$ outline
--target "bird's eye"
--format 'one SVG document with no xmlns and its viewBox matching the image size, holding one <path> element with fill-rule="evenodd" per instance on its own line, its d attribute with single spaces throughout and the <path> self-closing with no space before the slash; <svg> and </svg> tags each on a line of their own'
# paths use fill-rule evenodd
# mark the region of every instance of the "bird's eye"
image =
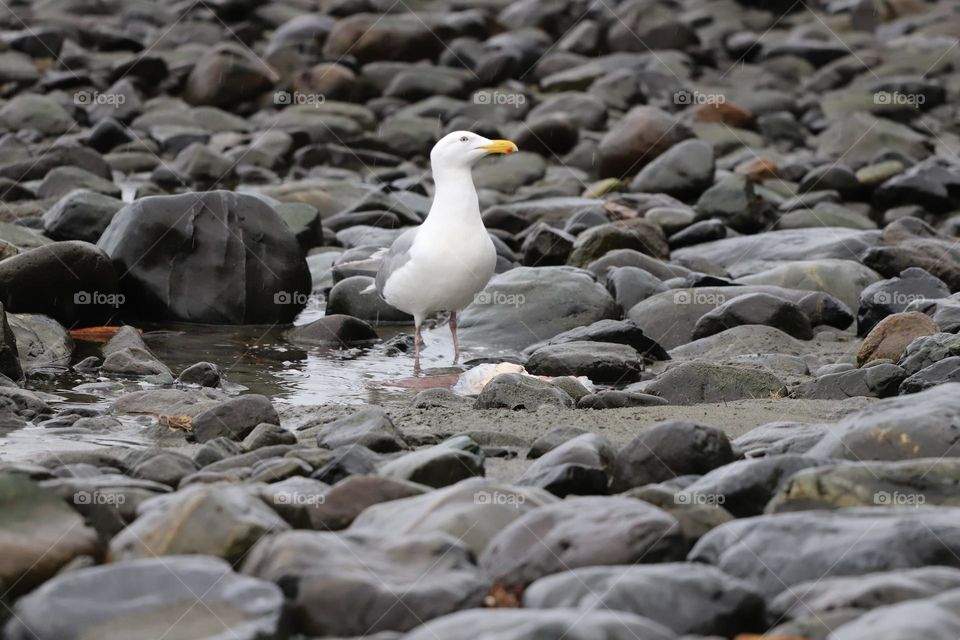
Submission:
<svg viewBox="0 0 960 640">
<path fill-rule="evenodd" d="M 459 141 L 464 143 L 468 141 L 468 137 L 464 136 L 462 136 Z"/>
</svg>

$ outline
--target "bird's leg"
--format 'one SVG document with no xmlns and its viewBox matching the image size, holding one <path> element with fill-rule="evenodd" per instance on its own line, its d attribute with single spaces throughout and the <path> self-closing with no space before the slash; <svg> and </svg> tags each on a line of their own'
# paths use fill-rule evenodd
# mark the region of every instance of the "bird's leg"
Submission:
<svg viewBox="0 0 960 640">
<path fill-rule="evenodd" d="M 421 336 L 421 327 L 417 323 L 415 333 L 415 353 L 414 372 L 416 376 L 420 373 L 420 351 L 422 339 Z"/>
<path fill-rule="evenodd" d="M 449 324 L 452 336 L 454 348 L 454 364 L 459 363 L 460 353 L 457 331 L 457 311 L 452 311 L 450 315 Z"/>
</svg>

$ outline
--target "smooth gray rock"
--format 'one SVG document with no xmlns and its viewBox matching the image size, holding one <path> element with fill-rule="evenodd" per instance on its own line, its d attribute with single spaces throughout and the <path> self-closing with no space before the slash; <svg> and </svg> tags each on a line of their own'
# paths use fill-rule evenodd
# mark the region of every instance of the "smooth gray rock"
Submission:
<svg viewBox="0 0 960 640">
<path fill-rule="evenodd" d="M 614 489 L 619 491 L 665 481 L 680 476 L 693 474 L 701 475 L 733 461 L 734 456 L 729 440 L 723 431 L 714 427 L 685 421 L 665 421 L 645 429 L 631 441 L 620 448 L 616 455 Z"/>
<path fill-rule="evenodd" d="M 405 631 L 433 618 L 461 609 L 479 606 L 488 587 L 465 547 L 447 535 L 398 535 L 394 533 L 290 531 L 264 538 L 251 550 L 242 567 L 242 573 L 284 584 L 297 584 L 296 591 L 289 596 L 288 605 L 302 632 L 313 635 L 355 636 L 389 630 Z M 361 609 L 353 606 L 359 601 L 366 603 Z"/>
<path fill-rule="evenodd" d="M 763 597 L 746 582 L 733 578 L 714 567 L 687 563 L 663 563 L 665 564 L 581 568 L 536 580 L 523 594 L 523 606 L 534 609 L 572 608 L 590 611 L 607 610 L 637 614 L 664 625 L 677 634 L 695 634 L 727 637 L 750 630 L 759 631 L 764 627 L 764 606 Z"/>
<path fill-rule="evenodd" d="M 507 526 L 491 540 L 480 558 L 480 565 L 497 585 L 507 588 L 522 587 L 543 576 L 591 565 L 630 564 L 641 561 L 652 563 L 681 559 L 686 547 L 677 520 L 666 512 L 642 501 L 621 497 L 583 497 L 569 499 L 531 511 Z"/>
<path fill-rule="evenodd" d="M 712 563 L 727 573 L 747 581 L 770 598 L 802 582 L 840 576 L 852 576 L 884 570 L 916 568 L 929 565 L 960 566 L 957 553 L 960 548 L 960 509 L 920 507 L 913 509 L 872 507 L 823 511 L 810 511 L 760 516 L 737 520 L 720 526 L 707 533 L 690 552 L 688 561 Z"/>
<path fill-rule="evenodd" d="M 284 600 L 281 590 L 270 582 L 234 573 L 228 563 L 218 558 L 199 556 L 174 556 L 119 562 L 67 572 L 55 578 L 16 603 L 14 618 L 6 628 L 6 637 L 17 640 L 78 640 L 92 635 L 103 638 L 142 637 L 201 637 L 213 640 L 257 640 L 269 637 L 279 637 Z M 202 596 L 203 606 L 197 606 L 197 596 Z"/>
</svg>

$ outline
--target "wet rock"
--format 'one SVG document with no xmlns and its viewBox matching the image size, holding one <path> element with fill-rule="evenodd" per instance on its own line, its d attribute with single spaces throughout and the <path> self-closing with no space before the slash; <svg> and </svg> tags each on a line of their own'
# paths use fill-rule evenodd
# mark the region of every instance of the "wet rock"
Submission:
<svg viewBox="0 0 960 640">
<path fill-rule="evenodd" d="M 188 367 L 181 372 L 177 379 L 180 384 L 195 385 L 214 388 L 219 387 L 222 379 L 222 373 L 216 364 L 208 362 L 198 362 Z"/>
<path fill-rule="evenodd" d="M 570 440 L 547 452 L 528 468 L 515 483 L 521 486 L 533 486 L 542 488 L 557 496 L 603 494 L 607 493 L 615 455 L 612 445 L 603 437 L 592 434 L 584 434 Z"/>
<path fill-rule="evenodd" d="M 747 517 L 760 514 L 777 491 L 786 484 L 793 474 L 804 469 L 830 464 L 829 460 L 797 455 L 779 455 L 770 457 L 734 461 L 713 470 L 683 489 L 680 495 L 686 496 L 688 503 L 718 504 L 736 517 Z"/>
<path fill-rule="evenodd" d="M 770 398 L 783 388 L 783 382 L 774 374 L 759 370 L 700 362 L 686 362 L 674 366 L 648 384 L 644 385 L 643 391 L 665 398 L 673 404 L 693 404 L 731 401 L 747 398 Z"/>
<path fill-rule="evenodd" d="M 387 324 L 412 324 L 412 316 L 396 309 L 387 303 L 376 293 L 362 293 L 364 289 L 373 283 L 373 279 L 366 276 L 351 276 L 336 283 L 328 295 L 326 313 L 330 315 L 341 314 L 351 316 L 371 323 L 376 326 Z"/>
<path fill-rule="evenodd" d="M 79 190 L 68 193 L 43 215 L 44 233 L 54 240 L 79 240 L 95 244 L 112 219 L 114 214 L 123 206 L 123 202 L 113 197 L 84 190 Z"/>
<path fill-rule="evenodd" d="M 673 117 L 654 107 L 642 106 L 633 108 L 615 125 L 610 129 L 601 141 L 599 147 L 599 176 L 604 177 L 622 177 L 633 175 L 677 143 L 693 136 L 691 130 L 683 124 L 678 124 Z"/>
<path fill-rule="evenodd" d="M 653 361 L 670 359 L 668 353 L 658 344 L 646 336 L 637 324 L 629 320 L 622 321 L 606 319 L 595 322 L 586 326 L 578 327 L 558 334 L 546 341 L 528 347 L 525 351 L 531 354 L 546 346 L 560 345 L 577 342 L 586 342 L 609 343 L 625 345 L 634 349 L 645 359 Z"/>
<path fill-rule="evenodd" d="M 155 497 L 141 503 L 138 518 L 127 528 L 111 540 L 109 554 L 112 561 L 170 555 L 199 554 L 223 558 L 232 563 L 238 562 L 258 540 L 266 534 L 288 530 L 290 526 L 251 492 L 239 486 L 214 484 L 210 485 L 192 485 L 174 494 Z"/>
<path fill-rule="evenodd" d="M 104 360 L 100 370 L 107 373 L 135 376 L 158 376 L 172 381 L 173 377 L 168 367 L 158 360 L 145 344 L 138 331 L 133 327 L 126 325 L 119 329 L 116 333 L 103 347 Z"/>
<path fill-rule="evenodd" d="M 198 442 L 205 442 L 218 437 L 226 437 L 239 441 L 244 439 L 257 426 L 263 423 L 279 424 L 280 420 L 268 397 L 255 394 L 246 394 L 228 400 L 193 417 L 193 434 Z"/>
<path fill-rule="evenodd" d="M 445 533 L 459 540 L 474 553 L 479 555 L 502 529 L 522 516 L 558 500 L 540 488 L 523 488 L 486 479 L 472 478 L 429 492 L 380 503 L 365 510 L 358 515 L 351 526 L 351 530 L 375 532 L 387 530 L 415 536 Z"/>
<path fill-rule="evenodd" d="M 747 582 L 730 577 L 714 567 L 684 563 L 665 563 L 656 565 L 621 567 L 587 567 L 543 578 L 530 585 L 523 595 L 524 606 L 533 609 L 568 608 L 572 609 L 625 611 L 639 615 L 664 625 L 677 634 L 695 634 L 727 637 L 746 630 L 760 630 L 764 628 L 764 600 Z"/>
<path fill-rule="evenodd" d="M 74 348 L 73 340 L 62 326 L 51 318 L 42 315 L 6 313 L 6 318 L 15 337 L 18 355 L 24 370 L 51 368 L 65 368 L 70 362 Z"/>
<path fill-rule="evenodd" d="M 953 490 L 960 474 L 960 461 L 953 458 L 937 458 L 894 462 L 863 462 L 821 466 L 793 473 L 779 488 L 767 505 L 767 512 L 773 513 L 814 509 L 832 509 L 863 506 L 891 506 L 910 507 L 928 505 L 960 506 L 960 501 Z"/>
<path fill-rule="evenodd" d="M 324 493 L 323 500 L 314 505 L 308 512 L 308 524 L 304 527 L 324 531 L 334 531 L 348 528 L 361 513 L 369 520 L 375 520 L 373 506 L 383 503 L 400 500 L 414 496 L 425 494 L 429 488 L 414 483 L 373 475 L 352 475 L 340 481 Z M 372 526 L 372 530 L 383 530 L 387 527 Z"/>
<path fill-rule="evenodd" d="M 613 486 L 614 491 L 621 491 L 667 480 L 689 474 L 703 474 L 734 461 L 734 455 L 728 438 L 720 429 L 691 422 L 665 421 L 646 429 L 617 452 Z"/>
<path fill-rule="evenodd" d="M 408 630 L 428 620 L 459 609 L 479 606 L 487 586 L 473 562 L 467 549 L 446 535 L 416 536 L 361 532 L 336 533 L 305 531 L 289 531 L 264 538 L 251 551 L 243 565 L 242 573 L 296 588 L 289 594 L 288 605 L 302 632 L 313 635 L 355 636 L 389 630 Z M 360 609 L 351 608 L 358 598 L 367 604 Z M 344 616 L 343 611 L 354 610 L 356 615 Z"/>
<path fill-rule="evenodd" d="M 495 276 L 469 307 L 460 315 L 459 332 L 463 344 L 482 344 L 485 348 L 521 349 L 570 329 L 617 316 L 616 304 L 606 290 L 587 273 L 567 267 L 519 267 Z"/>
<path fill-rule="evenodd" d="M 330 315 L 318 319 L 306 325 L 299 326 L 290 331 L 288 335 L 289 340 L 295 344 L 309 346 L 345 347 L 358 345 L 369 345 L 379 341 L 379 337 L 374 329 L 365 321 L 346 315 Z"/>
<path fill-rule="evenodd" d="M 113 414 L 147 414 L 181 416 L 189 416 L 194 417 L 203 412 L 216 406 L 227 399 L 226 395 L 217 391 L 206 389 L 183 390 L 179 389 L 158 389 L 154 390 L 138 391 L 122 395 L 113 402 L 110 409 Z"/>
<path fill-rule="evenodd" d="M 574 400 L 569 394 L 549 382 L 520 374 L 508 373 L 498 375 L 487 383 L 478 396 L 474 405 L 474 409 L 492 409 L 503 408 L 518 410 L 537 411 L 541 406 L 574 407 Z"/>
<path fill-rule="evenodd" d="M 910 510 L 874 507 L 867 509 L 846 509 L 835 511 L 812 511 L 761 516 L 727 523 L 709 532 L 691 551 L 688 560 L 713 564 L 732 576 L 747 579 L 764 593 L 771 596 L 802 582 L 834 577 L 856 575 L 891 569 L 907 569 L 930 565 L 958 566 L 951 553 L 960 545 L 956 508 L 919 508 Z M 796 550 L 803 547 L 803 540 L 817 540 L 816 548 L 799 555 Z"/>
<path fill-rule="evenodd" d="M 617 384 L 623 382 L 629 382 L 638 378 L 642 369 L 642 360 L 636 350 L 626 345 L 611 343 L 587 341 L 573 341 L 560 344 L 543 346 L 532 353 L 525 366 L 529 372 L 535 375 L 556 376 L 561 375 L 584 376 L 595 382 Z"/>
<path fill-rule="evenodd" d="M 46 314 L 67 325 L 79 322 L 95 323 L 105 320 L 115 313 L 123 300 L 118 294 L 117 276 L 106 254 L 93 245 L 79 240 L 55 243 L 24 252 L 0 262 L 0 300 L 8 312 Z"/>
<path fill-rule="evenodd" d="M 700 318 L 694 327 L 693 336 L 694 340 L 709 336 L 739 325 L 765 325 L 774 327 L 798 339 L 807 340 L 814 338 L 809 318 L 792 302 L 765 293 L 756 293 L 736 297 L 720 305 Z"/>
<path fill-rule="evenodd" d="M 172 320 L 226 324 L 289 322 L 302 308 L 311 287 L 308 267 L 296 239 L 285 223 L 270 206 L 254 196 L 223 191 L 143 198 L 120 209 L 98 244 L 122 274 L 120 285 L 129 303 L 141 313 Z"/>
<path fill-rule="evenodd" d="M 364 408 L 349 416 L 332 421 L 321 427 L 316 435 L 318 446 L 331 449 L 358 444 L 378 453 L 386 453 L 410 449 L 403 434 L 381 408 L 374 406 Z"/>
<path fill-rule="evenodd" d="M 890 315 L 875 325 L 866 337 L 861 347 L 857 353 L 857 365 L 862 366 L 872 361 L 886 359 L 897 362 L 904 354 L 908 345 L 917 338 L 937 333 L 937 326 L 925 315 L 918 312 L 904 312 Z"/>
<path fill-rule="evenodd" d="M 496 608 L 467 610 L 448 615 L 423 625 L 404 636 L 404 640 L 428 640 L 439 636 L 449 640 L 469 640 L 479 633 L 485 633 L 502 640 L 520 640 L 541 635 L 573 638 L 581 634 L 585 637 L 613 640 L 630 640 L 639 637 L 648 640 L 668 640 L 674 636 L 668 629 L 646 618 L 619 611 L 583 611 L 560 609 L 548 610 Z"/>
<path fill-rule="evenodd" d="M 945 298 L 950 295 L 950 289 L 939 279 L 920 268 L 910 268 L 905 270 L 897 277 L 877 282 L 863 289 L 859 297 L 859 308 L 857 316 L 857 331 L 859 336 L 866 336 L 874 326 L 887 316 L 905 311 L 913 301 Z"/>
<path fill-rule="evenodd" d="M 4 560 L 0 565 L 0 581 L 15 595 L 26 593 L 54 575 L 59 569 L 78 556 L 99 554 L 99 543 L 96 532 L 84 524 L 83 518 L 54 493 L 40 488 L 36 483 L 19 474 L 3 473 L 0 477 L 0 536 L 4 541 Z"/>
<path fill-rule="evenodd" d="M 665 512 L 642 501 L 619 497 L 583 497 L 569 499 L 531 511 L 505 527 L 490 542 L 480 559 L 480 567 L 494 579 L 494 585 L 506 588 L 523 587 L 541 577 L 590 565 L 632 564 L 641 560 L 653 563 L 680 559 L 686 551 L 676 519 Z"/>
</svg>

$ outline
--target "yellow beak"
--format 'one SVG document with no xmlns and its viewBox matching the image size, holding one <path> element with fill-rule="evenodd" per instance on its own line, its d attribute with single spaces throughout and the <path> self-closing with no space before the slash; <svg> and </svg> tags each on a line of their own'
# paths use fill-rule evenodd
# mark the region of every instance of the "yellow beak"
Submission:
<svg viewBox="0 0 960 640">
<path fill-rule="evenodd" d="M 490 153 L 503 153 L 507 154 L 519 151 L 516 144 L 508 140 L 494 140 L 488 145 L 480 147 Z"/>
</svg>

